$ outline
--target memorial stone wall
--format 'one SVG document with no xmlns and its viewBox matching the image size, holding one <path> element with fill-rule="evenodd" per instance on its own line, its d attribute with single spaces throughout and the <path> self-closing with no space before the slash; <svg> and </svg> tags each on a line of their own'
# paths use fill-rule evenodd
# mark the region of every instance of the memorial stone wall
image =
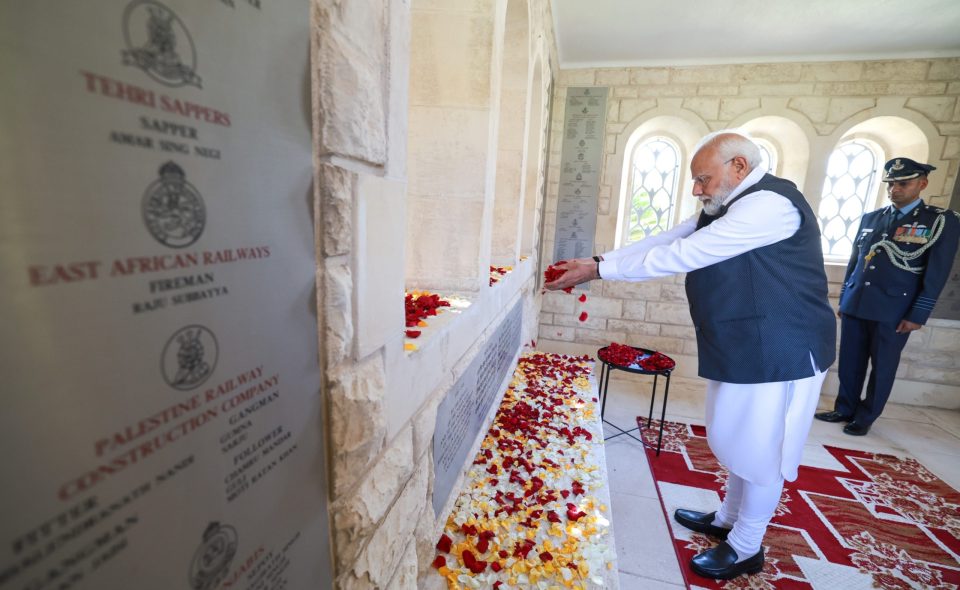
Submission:
<svg viewBox="0 0 960 590">
<path fill-rule="evenodd" d="M 512 271 L 490 286 L 495 191 L 503 68 L 517 65 L 517 55 L 505 61 L 505 34 L 518 30 L 514 17 L 523 19 L 528 41 L 525 97 L 538 96 L 538 102 L 516 106 L 543 128 L 519 138 L 544 136 L 548 91 L 558 68 L 549 4 L 546 0 L 392 1 L 360 3 L 323 0 L 315 3 L 314 67 L 319 234 L 324 237 L 318 255 L 321 358 L 329 411 L 330 507 L 336 588 L 443 588 L 446 582 L 430 565 L 435 556 L 434 547 L 463 480 L 464 473 L 503 394 L 506 376 L 503 371 L 534 338 L 540 300 L 535 288 L 537 256 L 517 260 Z M 470 304 L 458 314 L 425 329 L 414 350 L 404 350 L 403 290 L 413 288 L 463 296 Z M 542 167 L 546 159 L 527 140 L 522 150 L 527 169 Z M 450 144 L 446 133 L 463 132 L 468 141 Z M 468 167 L 460 185 L 452 184 L 464 166 Z M 502 195 L 522 204 L 519 195 Z M 511 90 L 519 78 L 511 71 Z M 542 180 L 533 188 L 542 195 Z"/>
</svg>

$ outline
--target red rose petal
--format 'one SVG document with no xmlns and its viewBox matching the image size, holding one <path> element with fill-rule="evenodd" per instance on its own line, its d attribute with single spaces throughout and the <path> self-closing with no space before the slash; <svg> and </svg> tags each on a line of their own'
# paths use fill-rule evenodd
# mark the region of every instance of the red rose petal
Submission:
<svg viewBox="0 0 960 590">
<path fill-rule="evenodd" d="M 472 573 L 479 574 L 486 570 L 488 563 L 482 560 L 477 560 L 469 550 L 464 550 L 461 556 L 465 564 Z"/>
<path fill-rule="evenodd" d="M 552 561 L 553 557 L 551 553 L 547 551 L 544 551 L 539 554 L 541 561 L 545 562 Z"/>
<path fill-rule="evenodd" d="M 586 311 L 582 311 L 579 317 L 579 321 L 584 322 L 588 318 L 588 314 Z"/>
<path fill-rule="evenodd" d="M 568 508 L 567 513 L 567 518 L 573 521 L 578 521 L 581 517 L 587 516 L 585 512 L 577 510 L 574 508 Z"/>
<path fill-rule="evenodd" d="M 446 534 L 442 534 L 436 546 L 437 549 L 443 552 L 448 553 L 452 547 L 452 539 L 448 536 Z"/>
<path fill-rule="evenodd" d="M 433 567 L 437 569 L 446 565 L 446 560 L 444 556 L 440 555 L 438 555 L 435 559 L 432 564 Z"/>
<path fill-rule="evenodd" d="M 406 329 L 405 334 L 408 338 L 418 338 L 421 334 L 422 332 L 418 330 L 407 330 Z"/>
<path fill-rule="evenodd" d="M 586 301 L 587 299 L 587 298 L 586 294 L 581 294 L 581 295 L 578 299 L 581 303 Z"/>
</svg>

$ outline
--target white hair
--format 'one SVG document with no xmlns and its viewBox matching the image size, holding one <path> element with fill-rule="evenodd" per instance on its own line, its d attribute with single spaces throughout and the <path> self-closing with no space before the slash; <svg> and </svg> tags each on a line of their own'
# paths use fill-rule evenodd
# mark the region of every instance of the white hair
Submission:
<svg viewBox="0 0 960 590">
<path fill-rule="evenodd" d="M 738 156 L 745 157 L 750 170 L 756 168 L 762 161 L 760 149 L 747 132 L 740 129 L 727 129 L 713 132 L 702 138 L 694 148 L 694 156 L 705 147 L 709 146 L 716 149 L 720 160 L 727 161 Z"/>
</svg>

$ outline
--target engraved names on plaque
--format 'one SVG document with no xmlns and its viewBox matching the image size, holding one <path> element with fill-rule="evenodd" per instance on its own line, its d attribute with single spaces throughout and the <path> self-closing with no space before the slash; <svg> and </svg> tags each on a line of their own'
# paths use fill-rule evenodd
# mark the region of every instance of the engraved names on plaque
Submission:
<svg viewBox="0 0 960 590">
<path fill-rule="evenodd" d="M 568 88 L 565 102 L 564 125 L 560 169 L 558 204 L 554 246 L 554 260 L 564 260 L 593 256 L 597 213 L 600 169 L 602 165 L 607 88 L 588 87 L 584 88 Z"/>
<path fill-rule="evenodd" d="M 18 87 L 0 98 L 0 147 L 5 193 L 0 202 L 0 322 L 4 327 L 0 372 L 5 378 L 5 408 L 0 417 L 2 536 L 0 588 L 16 590 L 52 588 L 170 590 L 329 588 L 331 577 L 320 414 L 320 380 L 316 333 L 314 233 L 311 219 L 312 161 L 309 102 L 310 1 L 262 3 L 258 0 L 90 0 L 78 3 L 37 0 L 0 6 L 2 57 Z"/>
<path fill-rule="evenodd" d="M 492 405 L 514 366 L 514 362 L 519 348 L 522 323 L 522 300 L 515 305 L 439 405 L 433 442 L 433 449 L 435 480 L 432 500 L 435 514 L 439 515 L 464 467 L 468 453 L 490 412 Z"/>
</svg>

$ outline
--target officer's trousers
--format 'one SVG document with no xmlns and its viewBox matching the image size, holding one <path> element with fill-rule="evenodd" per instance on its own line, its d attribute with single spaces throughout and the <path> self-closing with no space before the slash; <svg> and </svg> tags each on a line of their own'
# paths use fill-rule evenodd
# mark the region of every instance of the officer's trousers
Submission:
<svg viewBox="0 0 960 590">
<path fill-rule="evenodd" d="M 840 386 L 834 409 L 839 413 L 853 418 L 859 424 L 869 426 L 880 416 L 892 389 L 902 350 L 909 337 L 909 333 L 897 334 L 896 330 L 899 320 L 893 321 L 867 320 L 843 313 L 841 321 L 841 337 L 838 372 Z M 871 368 L 864 399 L 860 400 L 869 361 Z"/>
</svg>

